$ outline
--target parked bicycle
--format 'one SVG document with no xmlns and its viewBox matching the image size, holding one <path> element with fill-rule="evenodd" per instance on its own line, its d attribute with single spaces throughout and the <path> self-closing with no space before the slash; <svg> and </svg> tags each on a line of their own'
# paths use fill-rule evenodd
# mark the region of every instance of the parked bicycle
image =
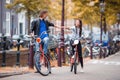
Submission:
<svg viewBox="0 0 120 80">
<path fill-rule="evenodd" d="M 85 46 L 84 49 L 85 47 L 84 53 L 84 57 L 88 57 L 92 54 L 89 54 L 91 53 L 91 49 L 90 49 L 92 45 L 92 53 L 93 58 L 98 58 L 96 57 L 100 56 L 100 49 L 101 47 L 101 52 L 103 57 L 106 58 L 104 57 L 108 56 L 108 51 L 109 53 L 108 48 L 107 46 L 102 46 L 102 44 L 95 43 L 93 47 L 91 42 L 86 42 Z"/>
</svg>

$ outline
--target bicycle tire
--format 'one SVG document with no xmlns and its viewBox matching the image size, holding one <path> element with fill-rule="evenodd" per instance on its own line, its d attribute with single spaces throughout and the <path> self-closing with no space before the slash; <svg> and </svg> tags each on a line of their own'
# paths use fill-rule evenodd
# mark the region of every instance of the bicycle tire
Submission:
<svg viewBox="0 0 120 80">
<path fill-rule="evenodd" d="M 74 63 L 74 74 L 77 74 L 77 63 Z"/>
<path fill-rule="evenodd" d="M 37 67 L 36 61 L 37 63 L 36 59 L 38 55 L 37 54 L 39 53 L 35 53 L 34 56 L 34 64 L 37 71 L 38 73 L 39 71 L 39 69 Z"/>
<path fill-rule="evenodd" d="M 47 71 L 45 72 L 46 73 L 42 72 L 41 68 L 42 70 L 42 66 L 40 62 L 38 62 L 38 60 L 36 59 L 41 58 L 39 57 L 43 55 L 38 52 L 36 53 L 35 54 L 34 59 L 35 63 L 35 67 L 38 72 L 42 75 L 44 76 L 48 76 L 51 70 L 50 69 L 50 63 L 46 55 L 44 55 L 44 59 L 46 60 L 45 63 L 46 66 L 47 64 L 46 68 L 47 66 Z M 40 65 L 37 64 L 39 63 Z"/>
<path fill-rule="evenodd" d="M 70 69 L 71 73 L 73 70 L 74 64 L 71 64 L 71 71 Z"/>
<path fill-rule="evenodd" d="M 76 63 L 77 59 L 77 55 L 76 57 L 77 54 L 75 52 L 74 64 L 74 74 L 77 74 L 77 61 Z"/>
</svg>

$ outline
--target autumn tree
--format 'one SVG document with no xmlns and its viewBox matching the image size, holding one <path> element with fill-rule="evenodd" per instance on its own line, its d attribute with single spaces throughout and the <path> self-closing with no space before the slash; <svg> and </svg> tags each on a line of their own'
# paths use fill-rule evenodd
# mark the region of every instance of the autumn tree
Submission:
<svg viewBox="0 0 120 80">
<path fill-rule="evenodd" d="M 30 31 L 30 24 L 31 18 L 32 16 L 36 16 L 37 13 L 42 9 L 49 9 L 50 1 L 51 0 L 13 0 L 13 2 L 9 4 L 8 4 L 5 6 L 9 9 L 12 9 L 16 11 L 18 13 L 22 11 L 25 11 L 26 13 L 26 14 L 28 21 L 28 34 Z"/>
<path fill-rule="evenodd" d="M 61 20 L 62 4 L 62 1 L 60 0 L 51 0 L 52 2 L 51 3 L 50 10 L 50 14 L 51 18 L 57 20 L 55 19 L 60 20 Z M 71 13 L 73 12 L 71 12 L 73 8 L 73 2 L 72 4 L 71 0 L 65 0 L 65 16 L 64 14 L 66 20 L 67 19 L 71 19 L 72 17 Z"/>
<path fill-rule="evenodd" d="M 99 4 L 99 0 L 72 0 L 74 3 L 74 8 L 73 12 L 75 12 L 73 14 L 76 18 L 76 16 L 82 18 L 85 23 L 90 24 L 95 24 L 100 22 L 100 11 Z M 118 12 L 119 10 L 120 12 L 120 0 L 105 0 L 105 5 L 106 3 L 105 10 L 105 16 L 107 20 L 107 24 L 110 25 L 115 23 L 116 21 L 116 15 Z"/>
</svg>

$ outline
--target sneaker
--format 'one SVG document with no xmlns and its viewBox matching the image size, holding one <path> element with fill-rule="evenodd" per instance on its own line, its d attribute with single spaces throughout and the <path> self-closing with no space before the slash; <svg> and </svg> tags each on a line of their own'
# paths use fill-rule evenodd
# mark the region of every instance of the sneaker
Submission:
<svg viewBox="0 0 120 80">
<path fill-rule="evenodd" d="M 39 73 L 39 71 L 35 71 L 35 73 Z"/>
<path fill-rule="evenodd" d="M 83 73 L 84 73 L 84 70 L 82 68 L 80 72 Z"/>
</svg>

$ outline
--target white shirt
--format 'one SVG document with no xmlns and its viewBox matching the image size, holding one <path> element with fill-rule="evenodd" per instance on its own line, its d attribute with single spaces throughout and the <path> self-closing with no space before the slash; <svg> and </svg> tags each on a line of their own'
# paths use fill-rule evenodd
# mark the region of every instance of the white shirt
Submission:
<svg viewBox="0 0 120 80">
<path fill-rule="evenodd" d="M 73 40 L 78 39 L 80 39 L 79 33 L 80 31 L 80 29 L 75 27 L 75 26 L 71 28 L 72 34 L 70 38 Z M 77 31 L 76 32 L 76 30 L 77 30 Z"/>
</svg>

